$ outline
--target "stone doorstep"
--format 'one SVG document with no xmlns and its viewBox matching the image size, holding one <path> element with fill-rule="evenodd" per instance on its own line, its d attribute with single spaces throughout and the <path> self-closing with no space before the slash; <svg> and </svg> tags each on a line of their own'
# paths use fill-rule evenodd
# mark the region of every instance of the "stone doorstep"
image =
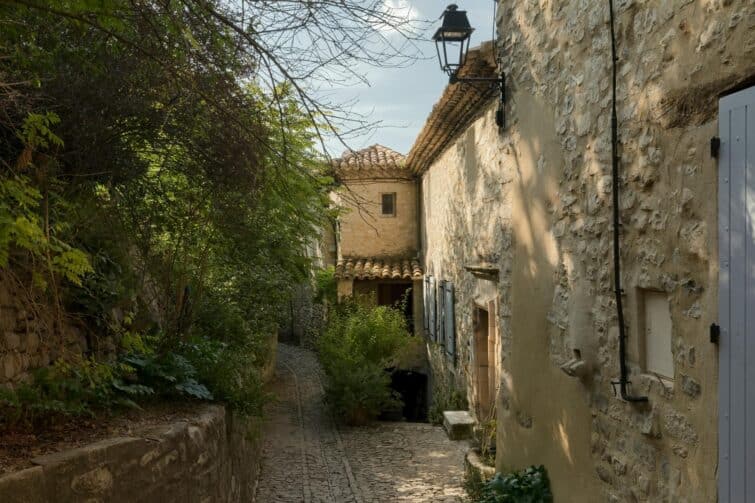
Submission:
<svg viewBox="0 0 755 503">
<path fill-rule="evenodd" d="M 448 437 L 452 440 L 462 440 L 472 438 L 473 434 L 473 429 L 475 424 L 474 420 L 468 411 L 443 411 L 443 425 Z"/>
</svg>

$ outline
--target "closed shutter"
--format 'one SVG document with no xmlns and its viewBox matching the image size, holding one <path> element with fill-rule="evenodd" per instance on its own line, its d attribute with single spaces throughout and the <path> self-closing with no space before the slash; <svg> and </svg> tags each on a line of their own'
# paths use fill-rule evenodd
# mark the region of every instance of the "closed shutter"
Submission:
<svg viewBox="0 0 755 503">
<path fill-rule="evenodd" d="M 444 304 L 444 335 L 446 351 L 447 354 L 451 360 L 455 360 L 455 330 L 454 307 L 454 288 L 452 282 L 445 282 L 443 290 Z"/>
<path fill-rule="evenodd" d="M 445 344 L 444 333 L 444 287 L 445 281 L 439 281 L 437 287 L 436 310 L 437 315 L 436 318 L 436 342 L 441 345 Z"/>
<path fill-rule="evenodd" d="M 425 276 L 423 282 L 423 328 L 425 336 L 429 336 L 429 280 L 429 276 Z"/>
<path fill-rule="evenodd" d="M 429 276 L 428 281 L 428 326 L 427 324 L 429 338 L 434 341 L 436 340 L 436 285 L 435 278 Z"/>
</svg>

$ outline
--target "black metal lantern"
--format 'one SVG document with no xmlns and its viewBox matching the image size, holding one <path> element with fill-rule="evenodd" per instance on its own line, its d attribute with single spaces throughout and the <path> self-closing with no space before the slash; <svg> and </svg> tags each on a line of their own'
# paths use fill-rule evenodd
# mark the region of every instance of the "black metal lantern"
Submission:
<svg viewBox="0 0 755 503">
<path fill-rule="evenodd" d="M 458 5 L 450 4 L 442 14 L 442 24 L 432 37 L 436 44 L 436 49 L 442 71 L 449 75 L 450 84 L 461 83 L 477 83 L 488 82 L 492 86 L 497 86 L 500 93 L 500 102 L 496 117 L 497 126 L 502 129 L 505 125 L 505 76 L 502 70 L 499 77 L 459 77 L 458 73 L 465 63 L 470 43 L 471 35 L 474 30 L 470 24 L 465 11 L 458 10 Z"/>
<path fill-rule="evenodd" d="M 471 35 L 474 30 L 470 24 L 465 11 L 459 11 L 457 5 L 452 4 L 447 7 L 442 16 L 443 21 L 441 26 L 432 37 L 436 44 L 436 48 L 441 68 L 445 72 L 452 77 L 464 63 L 468 52 Z"/>
</svg>

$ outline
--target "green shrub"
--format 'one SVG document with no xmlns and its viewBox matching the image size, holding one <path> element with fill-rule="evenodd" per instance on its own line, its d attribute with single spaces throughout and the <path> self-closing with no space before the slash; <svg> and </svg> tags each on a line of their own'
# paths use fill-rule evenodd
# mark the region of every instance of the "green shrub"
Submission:
<svg viewBox="0 0 755 503">
<path fill-rule="evenodd" d="M 490 466 L 495 466 L 496 446 L 496 439 L 497 423 L 495 415 L 493 413 L 490 418 L 480 423 L 480 427 L 478 431 L 478 436 L 481 460 L 486 464 Z"/>
<path fill-rule="evenodd" d="M 479 502 L 484 497 L 485 485 L 486 484 L 481 475 L 478 471 L 468 466 L 465 472 L 465 476 L 463 486 L 471 502 Z"/>
<path fill-rule="evenodd" d="M 270 345 L 270 338 L 276 327 L 262 322 L 250 323 L 237 303 L 229 302 L 222 295 L 212 294 L 205 297 L 198 308 L 191 336 L 188 341 L 182 344 L 178 350 L 196 367 L 199 381 L 205 384 L 217 400 L 221 401 L 237 412 L 243 415 L 260 415 L 268 396 L 264 391 L 260 371 L 265 364 L 268 354 L 266 350 Z"/>
<path fill-rule="evenodd" d="M 58 360 L 52 366 L 35 370 L 32 381 L 10 389 L 0 389 L 0 429 L 34 429 L 53 425 L 74 417 L 93 417 L 99 414 L 109 414 L 125 408 L 139 408 L 138 402 L 156 398 L 171 398 L 201 400 L 214 400 L 213 393 L 197 379 L 201 377 L 197 369 L 189 359 L 175 352 L 156 353 L 150 344 L 154 344 L 158 337 L 148 338 L 126 332 L 123 340 L 125 353 L 115 362 L 98 361 L 93 357 L 78 356 L 70 360 Z"/>
<path fill-rule="evenodd" d="M 335 277 L 335 268 L 331 266 L 326 268 L 315 270 L 315 301 L 318 303 L 328 303 L 332 305 L 336 304 L 337 300 L 337 283 Z"/>
<path fill-rule="evenodd" d="M 543 465 L 536 467 L 532 466 L 519 472 L 513 472 L 505 475 L 497 474 L 482 486 L 471 487 L 476 491 L 471 496 L 476 503 L 553 503 L 553 498 L 547 473 Z"/>
<path fill-rule="evenodd" d="M 390 389 L 390 376 L 386 370 L 395 367 L 408 347 L 411 340 L 403 314 L 395 309 L 383 306 L 375 307 L 351 301 L 341 306 L 332 315 L 325 332 L 318 342 L 319 353 L 327 378 L 325 389 L 327 401 L 338 417 L 351 424 L 361 424 L 376 417 L 383 409 L 401 407 L 400 398 Z"/>
<path fill-rule="evenodd" d="M 122 407 L 132 407 L 136 405 L 129 396 L 144 390 L 134 388 L 124 392 L 115 387 L 124 369 L 119 365 L 98 362 L 91 358 L 80 358 L 68 362 L 58 361 L 53 366 L 36 370 L 33 382 L 21 385 L 12 390 L 0 389 L 0 428 L 36 428 L 57 423 L 71 417 L 86 416 L 94 416 L 96 412 L 109 411 Z"/>
<path fill-rule="evenodd" d="M 202 400 L 213 400 L 213 396 L 206 386 L 197 381 L 197 370 L 187 358 L 179 354 L 170 352 L 161 355 L 151 354 L 132 354 L 124 356 L 122 361 L 133 372 L 131 376 L 135 384 L 149 389 L 161 396 L 184 396 L 190 398 Z M 125 392 L 137 391 L 136 389 L 123 384 L 117 383 L 116 388 Z"/>
<path fill-rule="evenodd" d="M 206 385 L 216 400 L 223 402 L 229 407 L 242 415 L 260 415 L 268 397 L 264 390 L 258 366 L 249 364 L 258 358 L 257 351 L 257 346 L 241 346 L 224 342 L 206 337 L 194 337 L 182 349 L 189 361 L 196 367 L 199 380 Z"/>
</svg>

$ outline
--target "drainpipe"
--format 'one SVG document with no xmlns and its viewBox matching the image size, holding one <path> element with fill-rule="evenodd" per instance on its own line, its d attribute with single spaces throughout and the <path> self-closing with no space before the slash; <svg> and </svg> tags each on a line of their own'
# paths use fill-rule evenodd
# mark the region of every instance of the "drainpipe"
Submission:
<svg viewBox="0 0 755 503">
<path fill-rule="evenodd" d="M 620 194 L 619 173 L 618 130 L 616 96 L 617 64 L 613 0 L 608 0 L 609 4 L 612 59 L 612 114 L 611 119 L 612 169 L 613 236 L 613 253 L 614 289 L 619 329 L 619 344 L 620 378 L 618 382 L 622 399 L 628 402 L 640 403 L 649 401 L 647 396 L 634 396 L 629 394 L 628 389 L 629 381 L 628 377 L 629 371 L 626 359 L 626 332 L 622 299 L 620 252 L 620 206 L 619 202 Z"/>
</svg>

